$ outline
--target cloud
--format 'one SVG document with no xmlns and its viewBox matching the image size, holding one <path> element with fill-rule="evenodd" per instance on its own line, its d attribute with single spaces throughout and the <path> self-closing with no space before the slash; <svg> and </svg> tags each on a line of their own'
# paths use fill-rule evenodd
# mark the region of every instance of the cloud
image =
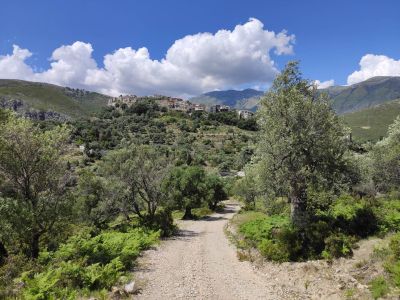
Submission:
<svg viewBox="0 0 400 300">
<path fill-rule="evenodd" d="M 13 45 L 13 51 L 11 55 L 0 56 L 0 78 L 5 79 L 29 79 L 33 77 L 33 71 L 30 66 L 28 66 L 24 61 L 33 55 L 28 49 L 22 49 L 16 45 Z"/>
<path fill-rule="evenodd" d="M 157 93 L 171 95 L 192 95 L 216 89 L 222 89 L 248 85 L 264 85 L 270 83 L 278 72 L 276 65 L 271 57 L 271 52 L 275 55 L 288 55 L 293 53 L 294 35 L 290 35 L 285 31 L 278 33 L 264 29 L 263 23 L 253 18 L 244 24 L 237 25 L 233 30 L 220 30 L 215 33 L 200 33 L 186 36 L 175 41 L 168 50 L 164 58 L 159 60 L 152 59 L 148 49 L 144 47 L 137 49 L 129 47 L 118 49 L 104 56 L 103 66 L 99 67 L 92 56 L 93 48 L 91 44 L 78 41 L 70 45 L 62 46 L 54 51 L 51 57 L 52 62 L 50 68 L 42 72 L 34 72 L 33 68 L 26 63 L 26 59 L 32 55 L 28 50 L 15 46 L 12 55 L 0 56 L 0 77 L 42 81 L 67 86 L 84 88 L 114 95 L 122 93 L 129 93 L 141 95 Z"/>
<path fill-rule="evenodd" d="M 318 80 L 315 80 L 314 83 L 317 87 L 318 89 L 322 89 L 327 88 L 334 85 L 335 83 L 336 82 L 332 79 L 330 80 L 324 81 L 322 82 Z"/>
<path fill-rule="evenodd" d="M 400 60 L 396 60 L 392 58 L 382 55 L 367 54 L 362 57 L 359 64 L 360 66 L 360 70 L 354 72 L 348 76 L 347 82 L 349 85 L 357 83 L 368 79 L 375 76 L 400 76 Z"/>
</svg>

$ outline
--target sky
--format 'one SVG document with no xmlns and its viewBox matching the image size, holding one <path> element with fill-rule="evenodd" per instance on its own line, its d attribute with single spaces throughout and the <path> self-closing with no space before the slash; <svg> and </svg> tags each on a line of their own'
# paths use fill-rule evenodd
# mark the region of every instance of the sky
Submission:
<svg viewBox="0 0 400 300">
<path fill-rule="evenodd" d="M 190 1 L 186 0 L 148 0 L 144 1 L 124 0 L 107 1 L 103 0 L 2 0 L 0 15 L 0 78 L 7 78 L 46 82 L 97 91 L 110 95 L 127 94 L 161 94 L 186 97 L 213 90 L 253 88 L 265 90 L 289 60 L 299 60 L 304 77 L 314 81 L 321 87 L 353 84 L 375 76 L 400 76 L 400 1 L 393 0 L 309 1 L 215 0 Z"/>
</svg>

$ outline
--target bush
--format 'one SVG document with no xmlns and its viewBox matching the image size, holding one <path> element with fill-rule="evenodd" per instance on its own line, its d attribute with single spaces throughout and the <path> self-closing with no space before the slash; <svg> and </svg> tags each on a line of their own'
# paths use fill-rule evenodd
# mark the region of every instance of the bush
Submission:
<svg viewBox="0 0 400 300">
<path fill-rule="evenodd" d="M 265 239 L 260 242 L 257 247 L 262 255 L 267 259 L 273 261 L 280 262 L 284 262 L 289 260 L 290 255 L 283 245 L 279 243 L 276 243 L 271 240 L 267 240 Z"/>
<path fill-rule="evenodd" d="M 376 232 L 378 228 L 378 221 L 371 205 L 364 200 L 357 200 L 348 195 L 343 195 L 334 202 L 329 212 L 329 216 L 333 222 L 333 226 L 340 229 L 341 231 L 351 235 L 356 235 L 362 237 L 366 237 Z"/>
<path fill-rule="evenodd" d="M 377 217 L 379 230 L 383 233 L 394 231 L 400 231 L 400 200 L 394 200 L 384 199 L 379 202 L 377 207 L 374 208 L 374 212 Z"/>
<path fill-rule="evenodd" d="M 322 253 L 322 254 L 325 259 L 329 259 L 343 257 L 348 257 L 352 255 L 353 253 L 352 248 L 355 242 L 354 238 L 345 235 L 341 233 L 337 233 L 328 237 L 325 241 L 325 249 Z"/>
<path fill-rule="evenodd" d="M 280 228 L 284 226 L 289 224 L 289 220 L 288 217 L 278 215 L 276 216 L 270 216 L 272 217 L 265 216 L 242 224 L 239 228 L 240 233 L 242 233 L 245 238 L 255 241 L 259 243 L 263 240 L 267 240 L 272 239 L 272 233 L 274 229 Z"/>
<path fill-rule="evenodd" d="M 85 292 L 95 290 L 108 289 L 130 268 L 142 250 L 147 248 L 158 240 L 159 232 L 150 231 L 146 231 L 142 229 L 134 229 L 127 232 L 105 232 L 93 237 L 87 234 L 77 235 L 72 237 L 55 252 L 42 253 L 39 261 L 44 262 L 43 271 L 36 273 L 33 271 L 27 272 L 22 275 L 21 279 L 25 286 L 23 294 L 26 299 L 75 299 L 79 290 Z"/>
</svg>

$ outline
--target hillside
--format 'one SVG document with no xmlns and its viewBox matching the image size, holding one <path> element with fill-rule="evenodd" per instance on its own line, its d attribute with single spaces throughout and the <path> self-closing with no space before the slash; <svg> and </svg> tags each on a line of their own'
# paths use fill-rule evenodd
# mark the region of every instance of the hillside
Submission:
<svg viewBox="0 0 400 300">
<path fill-rule="evenodd" d="M 204 104 L 208 106 L 219 104 L 227 105 L 234 108 L 243 109 L 255 110 L 259 102 L 259 98 L 264 94 L 264 92 L 251 89 L 246 89 L 241 91 L 237 90 L 215 91 L 210 92 L 191 98 L 190 101 L 197 103 Z"/>
<path fill-rule="evenodd" d="M 343 116 L 345 122 L 352 130 L 354 139 L 361 142 L 370 141 L 376 141 L 385 136 L 386 136 L 388 127 L 400 113 L 400 99 L 391 101 L 355 112 L 348 113 Z"/>
<path fill-rule="evenodd" d="M 0 79 L 0 106 L 11 108 L 23 113 L 35 111 L 56 113 L 59 117 L 66 118 L 76 118 L 88 115 L 98 111 L 107 104 L 109 97 L 98 93 L 77 89 L 73 89 L 45 83 L 41 83 L 16 80 L 10 80 Z"/>
<path fill-rule="evenodd" d="M 388 77 L 380 76 L 378 77 L 374 77 L 362 82 L 349 86 L 336 86 L 321 90 L 322 92 L 326 92 L 332 100 L 334 108 L 340 115 L 349 112 L 359 111 L 359 110 L 377 105 L 382 103 L 400 98 L 400 77 Z"/>
</svg>

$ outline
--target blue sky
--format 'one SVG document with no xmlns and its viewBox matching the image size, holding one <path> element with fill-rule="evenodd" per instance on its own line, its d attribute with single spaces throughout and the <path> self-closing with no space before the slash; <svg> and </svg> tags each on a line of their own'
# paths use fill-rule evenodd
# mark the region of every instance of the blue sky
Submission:
<svg viewBox="0 0 400 300">
<path fill-rule="evenodd" d="M 253 0 L 241 1 L 185 1 L 181 0 L 163 1 L 159 0 L 135 1 L 120 0 L 108 1 L 99 0 L 73 1 L 52 0 L 30 1 L 13 0 L 2 2 L 0 13 L 0 55 L 11 55 L 14 43 L 31 54 L 24 56 L 24 62 L 32 68 L 33 73 L 44 72 L 50 68 L 50 58 L 54 50 L 63 45 L 71 45 L 78 40 L 91 45 L 92 49 L 91 56 L 97 64 L 96 69 L 104 68 L 104 55 L 114 53 L 117 49 L 129 47 L 135 50 L 146 46 L 150 60 L 162 60 L 173 43 L 186 36 L 204 32 L 214 34 L 222 29 L 233 31 L 236 25 L 244 24 L 254 17 L 263 24 L 263 29 L 277 34 L 283 30 L 287 30 L 287 36 L 294 35 L 292 54 L 274 55 L 274 48 L 267 49 L 276 69 L 281 69 L 288 60 L 296 59 L 301 60 L 301 67 L 306 77 L 322 81 L 334 80 L 336 84 L 354 83 L 374 74 L 400 75 L 400 1 L 391 0 L 371 1 L 260 1 Z M 224 80 L 222 71 L 217 70 L 218 76 L 208 70 L 198 70 L 199 75 L 186 85 L 195 85 L 195 81 L 202 80 L 202 88 L 183 88 L 182 94 L 191 94 L 207 88 L 213 89 L 259 85 L 267 85 L 271 80 L 269 75 L 260 71 L 245 70 L 242 78 L 232 78 Z M 151 93 L 150 83 L 154 85 L 154 92 L 158 92 L 157 81 L 153 78 L 166 76 L 155 67 L 154 74 L 147 75 L 143 78 L 136 78 L 134 83 L 147 80 L 130 91 L 127 79 L 115 78 L 115 72 L 112 78 L 120 81 L 112 87 L 103 87 L 105 81 L 110 80 L 109 74 L 96 74 L 96 80 L 89 80 L 82 86 L 110 93 L 127 92 Z M 28 80 L 34 75 L 25 70 L 12 73 L 9 68 L 12 61 L 4 62 L 2 72 L 0 56 L 0 77 L 20 77 Z M 48 74 L 39 78 L 61 84 L 80 85 L 82 78 L 52 77 Z M 172 83 L 162 83 L 159 88 L 162 93 L 179 94 L 179 78 Z M 382 55 L 386 57 L 369 57 L 366 61 L 365 70 L 360 69 L 359 62 L 365 54 Z M 348 76 L 356 71 L 361 71 L 349 83 Z M 212 84 L 205 82 L 202 75 L 219 83 Z M 218 67 L 218 62 L 210 60 L 209 64 Z M 94 68 L 91 62 L 87 62 L 88 68 Z M 250 77 L 246 83 L 246 73 Z M 219 67 L 225 67 L 222 62 Z M 231 69 L 236 72 L 241 69 Z"/>
</svg>

